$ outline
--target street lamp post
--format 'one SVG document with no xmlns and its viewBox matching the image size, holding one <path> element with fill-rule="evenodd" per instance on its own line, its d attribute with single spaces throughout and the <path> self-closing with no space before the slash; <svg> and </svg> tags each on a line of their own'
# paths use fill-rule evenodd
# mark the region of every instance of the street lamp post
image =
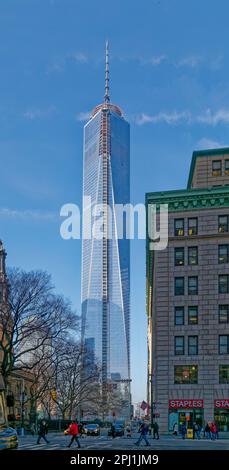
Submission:
<svg viewBox="0 0 229 470">
<path fill-rule="evenodd" d="M 25 401 L 25 387 L 24 378 L 22 378 L 21 383 L 21 397 L 20 395 L 21 401 L 21 436 L 24 436 L 24 415 L 25 411 L 24 407 Z"/>
</svg>

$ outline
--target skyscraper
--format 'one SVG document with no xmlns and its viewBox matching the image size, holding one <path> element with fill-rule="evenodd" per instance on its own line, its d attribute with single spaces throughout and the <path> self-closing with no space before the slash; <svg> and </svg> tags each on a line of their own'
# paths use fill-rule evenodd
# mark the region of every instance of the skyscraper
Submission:
<svg viewBox="0 0 229 470">
<path fill-rule="evenodd" d="M 127 391 L 130 379 L 130 324 L 129 313 L 130 291 L 130 252 L 129 239 L 118 239 L 117 232 L 117 220 L 115 208 L 116 204 L 127 205 L 130 201 L 130 165 L 129 124 L 124 118 L 121 109 L 110 102 L 109 85 L 109 68 L 108 43 L 106 43 L 105 95 L 103 103 L 95 107 L 89 120 L 84 127 L 83 220 L 82 281 L 82 331 L 84 344 L 89 346 L 89 351 L 92 355 L 101 365 L 101 380 L 103 384 L 114 382 L 125 385 Z M 109 206 L 109 211 L 101 210 L 102 218 L 102 237 L 95 225 L 92 237 L 88 236 L 89 226 L 91 218 L 87 216 L 89 209 L 93 212 L 96 208 L 104 208 Z"/>
</svg>

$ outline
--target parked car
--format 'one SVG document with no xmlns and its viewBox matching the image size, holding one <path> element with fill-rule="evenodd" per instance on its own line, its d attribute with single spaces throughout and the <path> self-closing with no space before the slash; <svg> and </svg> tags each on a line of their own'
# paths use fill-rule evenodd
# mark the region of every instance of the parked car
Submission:
<svg viewBox="0 0 229 470">
<path fill-rule="evenodd" d="M 1 382 L 1 376 L 0 379 L 0 450 L 7 449 L 13 449 L 18 447 L 18 439 L 16 430 L 11 427 L 8 426 L 6 407 L 5 397 L 3 388 L 3 384 Z"/>
<path fill-rule="evenodd" d="M 116 423 L 114 424 L 115 432 L 115 436 L 124 436 L 124 426 L 125 425 Z M 108 436 L 111 436 L 112 435 L 112 431 L 111 427 L 108 431 Z"/>
<path fill-rule="evenodd" d="M 88 424 L 84 426 L 84 432 L 87 436 L 91 435 L 98 436 L 100 435 L 100 428 L 98 424 Z"/>
</svg>

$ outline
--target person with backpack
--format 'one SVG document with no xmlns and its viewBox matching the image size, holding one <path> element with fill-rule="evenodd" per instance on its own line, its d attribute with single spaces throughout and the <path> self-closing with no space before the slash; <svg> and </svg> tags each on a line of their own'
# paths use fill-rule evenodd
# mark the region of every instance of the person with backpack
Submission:
<svg viewBox="0 0 229 470">
<path fill-rule="evenodd" d="M 37 444 L 40 444 L 41 437 L 48 445 L 49 442 L 46 437 L 46 435 L 48 432 L 48 426 L 45 420 L 42 420 L 39 424 L 38 431 L 38 435 Z"/>
<path fill-rule="evenodd" d="M 199 440 L 200 438 L 200 434 L 201 428 L 199 424 L 195 422 L 193 424 L 193 439 L 195 439 L 196 435 Z"/>
<path fill-rule="evenodd" d="M 150 444 L 147 438 L 148 430 L 148 425 L 145 423 L 143 423 L 140 427 L 140 436 L 137 442 L 135 442 L 135 445 L 139 446 L 140 442 L 143 440 L 145 441 L 146 445 L 146 446 L 150 446 Z"/>
<path fill-rule="evenodd" d="M 79 435 L 79 431 L 77 421 L 73 420 L 71 424 L 68 429 L 68 434 L 70 434 L 72 436 L 69 445 L 66 447 L 70 448 L 73 442 L 76 441 L 79 449 L 81 447 L 80 444 L 78 436 Z"/>
</svg>

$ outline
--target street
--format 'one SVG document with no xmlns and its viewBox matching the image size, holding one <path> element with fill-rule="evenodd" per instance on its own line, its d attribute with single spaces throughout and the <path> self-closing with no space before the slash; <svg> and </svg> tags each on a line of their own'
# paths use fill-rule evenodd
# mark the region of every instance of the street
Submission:
<svg viewBox="0 0 229 470">
<path fill-rule="evenodd" d="M 80 443 L 83 450 L 108 450 L 112 449 L 123 450 L 145 449 L 160 450 L 229 450 L 229 439 L 220 439 L 215 441 L 205 440 L 206 439 L 197 440 L 187 439 L 183 441 L 180 437 L 167 436 L 163 436 L 157 441 L 149 437 L 150 447 L 146 447 L 144 442 L 142 441 L 139 447 L 134 444 L 140 435 L 136 432 L 131 438 L 123 437 L 116 437 L 114 440 L 106 435 L 108 434 L 103 432 L 99 437 L 92 436 L 80 438 Z M 43 441 L 37 446 L 37 436 L 33 436 L 29 435 L 24 437 L 19 437 L 19 445 L 18 450 L 63 450 L 72 451 L 77 449 L 77 445 L 74 443 L 70 449 L 66 448 L 70 440 L 70 436 L 65 436 L 60 433 L 49 433 L 48 436 L 49 444 L 47 444 Z"/>
</svg>

